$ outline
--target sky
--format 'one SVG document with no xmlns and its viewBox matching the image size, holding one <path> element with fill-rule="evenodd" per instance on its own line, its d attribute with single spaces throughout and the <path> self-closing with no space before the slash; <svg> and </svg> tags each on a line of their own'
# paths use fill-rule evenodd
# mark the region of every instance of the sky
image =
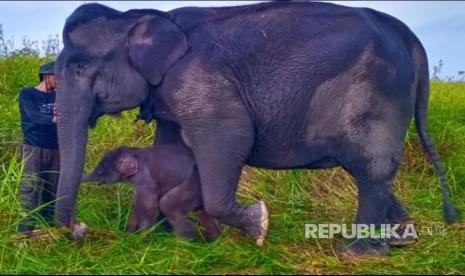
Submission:
<svg viewBox="0 0 465 276">
<path fill-rule="evenodd" d="M 434 65 L 438 64 L 439 60 L 443 60 L 443 67 L 440 76 L 444 78 L 457 75 L 458 71 L 465 70 L 465 2 L 459 1 L 327 1 L 347 6 L 368 7 L 393 15 L 407 24 L 420 39 L 427 51 L 431 72 Z M 228 6 L 255 3 L 259 1 L 17 1 L 0 1 L 0 22 L 3 26 L 5 39 L 14 38 L 15 45 L 20 46 L 22 39 L 26 36 L 32 40 L 39 40 L 39 45 L 50 36 L 61 35 L 66 18 L 80 5 L 87 2 L 98 2 L 122 11 L 137 8 L 153 8 L 165 11 L 179 7 L 188 6 Z"/>
</svg>

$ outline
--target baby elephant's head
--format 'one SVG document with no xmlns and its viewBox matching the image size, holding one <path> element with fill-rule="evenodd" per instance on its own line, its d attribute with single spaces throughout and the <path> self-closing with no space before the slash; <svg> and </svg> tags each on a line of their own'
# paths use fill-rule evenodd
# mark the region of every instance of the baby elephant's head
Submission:
<svg viewBox="0 0 465 276">
<path fill-rule="evenodd" d="M 137 156 L 134 151 L 134 148 L 120 147 L 107 153 L 104 157 L 90 174 L 84 174 L 81 181 L 84 182 L 94 181 L 100 184 L 108 184 L 130 180 L 130 178 L 134 176 L 138 173 L 139 169 L 139 161 Z"/>
</svg>

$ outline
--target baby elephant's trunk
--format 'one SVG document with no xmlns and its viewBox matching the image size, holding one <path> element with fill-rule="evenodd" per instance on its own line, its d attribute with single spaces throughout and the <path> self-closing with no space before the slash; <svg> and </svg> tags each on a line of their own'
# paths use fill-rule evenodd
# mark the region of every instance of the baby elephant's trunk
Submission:
<svg viewBox="0 0 465 276">
<path fill-rule="evenodd" d="M 93 181 L 94 182 L 98 185 L 100 185 L 109 184 L 113 182 L 108 182 L 106 179 L 99 176 L 94 173 L 90 173 L 88 174 L 83 174 L 81 178 L 81 183 L 89 182 Z"/>
<path fill-rule="evenodd" d="M 91 174 L 83 174 L 81 178 L 81 182 L 87 182 L 92 181 L 92 179 Z"/>
</svg>

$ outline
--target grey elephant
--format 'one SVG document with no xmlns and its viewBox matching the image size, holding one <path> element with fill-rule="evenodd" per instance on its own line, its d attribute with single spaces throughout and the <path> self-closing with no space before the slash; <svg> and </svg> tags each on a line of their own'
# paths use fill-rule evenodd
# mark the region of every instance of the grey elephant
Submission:
<svg viewBox="0 0 465 276">
<path fill-rule="evenodd" d="M 100 116 L 142 106 L 144 119 L 157 121 L 156 145 L 184 144 L 192 150 L 199 172 L 205 210 L 221 222 L 243 230 L 262 244 L 268 225 L 268 211 L 262 201 L 247 207 L 237 203 L 235 195 L 243 165 L 272 169 L 321 169 L 341 166 L 356 179 L 358 190 L 358 210 L 355 223 L 379 225 L 390 222 L 402 223 L 409 220 L 409 215 L 392 191 L 392 185 L 402 156 L 407 128 L 413 117 L 421 140 L 439 175 L 444 201 L 444 215 L 447 222 L 452 222 L 458 214 L 450 199 L 448 184 L 437 152 L 427 132 L 427 109 L 429 94 L 428 59 L 420 41 L 408 27 L 396 18 L 371 9 L 346 7 L 329 3 L 307 2 L 269 2 L 233 7 L 209 8 L 186 7 L 164 12 L 152 9 L 131 10 L 123 12 L 98 4 L 83 4 L 69 16 L 63 29 L 64 48 L 58 58 L 56 70 L 58 81 L 57 105 L 61 168 L 56 209 L 59 225 L 71 227 L 76 223 L 75 208 L 84 161 L 89 127 L 93 127 Z M 388 243 L 367 239 L 343 242 L 343 249 L 358 254 L 387 254 L 389 247 Z"/>
<path fill-rule="evenodd" d="M 120 182 L 132 182 L 135 186 L 135 192 L 133 214 L 128 226 L 130 232 L 147 229 L 154 225 L 161 210 L 177 234 L 188 239 L 193 239 L 197 237 L 198 232 L 187 216 L 189 212 L 193 211 L 197 212 L 200 224 L 205 228 L 207 240 L 214 240 L 221 234 L 221 230 L 213 218 L 206 214 L 202 207 L 203 203 L 200 187 L 200 181 L 194 158 L 189 149 L 180 145 L 164 145 L 146 148 L 119 147 L 107 153 L 91 173 L 83 175 L 82 182 L 94 181 L 103 184 L 108 184 Z"/>
</svg>

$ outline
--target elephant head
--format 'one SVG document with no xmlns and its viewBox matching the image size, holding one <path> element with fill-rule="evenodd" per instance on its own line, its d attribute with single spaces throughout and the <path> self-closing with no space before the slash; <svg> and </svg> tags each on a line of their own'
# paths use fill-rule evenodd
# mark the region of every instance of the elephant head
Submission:
<svg viewBox="0 0 465 276">
<path fill-rule="evenodd" d="M 57 98 L 58 132 L 61 162 L 61 171 L 57 196 L 57 219 L 59 225 L 69 227 L 75 223 L 75 209 L 85 158 L 88 128 L 95 126 L 97 120 L 101 115 L 114 113 L 140 106 L 148 97 L 152 86 L 160 85 L 168 69 L 188 51 L 189 45 L 185 34 L 167 13 L 155 10 L 132 10 L 121 12 L 99 4 L 85 4 L 76 9 L 66 21 L 63 32 L 64 47 L 57 60 L 55 71 L 57 79 Z"/>
<path fill-rule="evenodd" d="M 91 173 L 83 175 L 81 181 L 84 182 L 94 181 L 100 184 L 110 184 L 123 181 L 127 181 L 138 173 L 139 169 L 139 162 L 138 158 L 134 152 L 135 148 L 120 147 L 107 153 L 97 165 Z"/>
</svg>

